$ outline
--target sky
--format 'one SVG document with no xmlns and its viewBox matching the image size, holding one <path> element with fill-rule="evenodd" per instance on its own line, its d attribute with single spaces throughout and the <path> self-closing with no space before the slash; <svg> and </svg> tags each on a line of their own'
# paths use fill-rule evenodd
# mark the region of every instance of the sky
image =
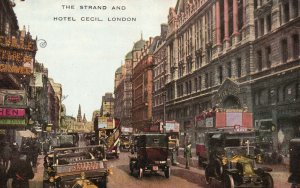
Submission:
<svg viewBox="0 0 300 188">
<path fill-rule="evenodd" d="M 160 25 L 167 22 L 168 11 L 170 7 L 175 7 L 177 0 L 50 0 L 26 0 L 23 2 L 19 0 L 15 0 L 16 6 L 14 9 L 17 17 L 20 29 L 26 27 L 34 38 L 37 36 L 38 43 L 42 43 L 42 39 L 47 42 L 47 46 L 43 48 L 39 46 L 36 56 L 36 60 L 44 65 L 49 71 L 49 77 L 53 78 L 56 83 L 62 84 L 63 95 L 68 96 L 62 101 L 66 106 L 67 115 L 77 116 L 79 103 L 81 106 L 81 112 L 86 114 L 86 118 L 90 121 L 94 110 L 100 109 L 102 96 L 107 92 L 114 92 L 114 75 L 117 68 L 121 66 L 126 54 L 132 49 L 134 42 L 140 40 L 142 33 L 143 39 L 147 40 L 151 37 L 156 36 L 160 34 Z M 115 17 L 125 17 L 136 18 L 136 21 L 117 22 L 107 21 L 111 20 Z M 92 17 L 103 21 L 82 21 L 82 16 L 84 19 Z M 59 21 L 60 17 L 67 17 L 66 19 L 72 21 Z M 121 10 L 112 10 L 113 7 L 121 7 Z"/>
</svg>

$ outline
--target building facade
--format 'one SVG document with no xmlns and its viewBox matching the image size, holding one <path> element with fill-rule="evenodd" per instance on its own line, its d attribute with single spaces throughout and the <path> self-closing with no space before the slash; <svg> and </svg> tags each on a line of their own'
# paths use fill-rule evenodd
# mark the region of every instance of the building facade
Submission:
<svg viewBox="0 0 300 188">
<path fill-rule="evenodd" d="M 108 92 L 107 94 L 106 92 L 104 96 L 102 96 L 102 101 L 100 111 L 100 116 L 107 116 L 114 117 L 114 104 L 115 98 L 114 100 L 113 94 Z"/>
<path fill-rule="evenodd" d="M 154 59 L 155 65 L 153 69 L 153 120 L 154 122 L 159 121 L 163 122 L 162 121 L 166 120 L 164 116 L 165 114 L 165 110 L 164 112 L 166 94 L 165 89 L 165 84 L 167 73 L 166 75 L 167 69 L 167 50 L 166 40 L 168 25 L 166 24 L 161 24 L 161 32 L 154 54 Z"/>
<path fill-rule="evenodd" d="M 168 16 L 168 33 L 166 41 L 167 49 L 167 62 L 166 85 L 165 89 L 167 93 L 166 106 L 167 119 L 174 119 L 180 123 L 182 132 L 185 132 L 192 141 L 197 142 L 198 132 L 194 125 L 194 117 L 198 114 L 216 107 L 226 109 L 239 109 L 253 113 L 255 128 L 259 129 L 262 121 L 270 121 L 275 129 L 271 134 L 274 141 L 274 149 L 278 149 L 278 142 L 277 135 L 282 123 L 289 127 L 282 131 L 287 135 L 291 128 L 300 129 L 295 123 L 299 116 L 299 100 L 297 99 L 299 87 L 299 0 L 292 1 L 242 0 L 192 0 L 188 1 L 178 0 L 175 8 L 170 8 Z M 287 115 L 289 111 L 293 111 L 291 115 Z"/>
<path fill-rule="evenodd" d="M 150 38 L 146 43 L 142 49 L 141 54 L 138 58 L 138 62 L 133 69 L 132 82 L 133 92 L 132 115 L 132 122 L 134 131 L 142 131 L 151 125 L 153 120 L 152 113 L 152 107 L 153 77 L 153 71 L 154 61 L 153 55 L 156 45 L 158 41 L 158 37 Z"/>
</svg>

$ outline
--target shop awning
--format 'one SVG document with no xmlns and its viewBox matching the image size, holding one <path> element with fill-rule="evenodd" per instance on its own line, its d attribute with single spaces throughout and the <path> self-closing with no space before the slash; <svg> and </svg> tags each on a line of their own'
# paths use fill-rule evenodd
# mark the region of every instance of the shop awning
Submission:
<svg viewBox="0 0 300 188">
<path fill-rule="evenodd" d="M 31 138 L 29 137 L 33 138 L 36 138 L 36 135 L 32 132 L 30 130 L 27 130 L 23 131 L 16 131 L 16 134 L 21 137 L 26 137 Z"/>
</svg>

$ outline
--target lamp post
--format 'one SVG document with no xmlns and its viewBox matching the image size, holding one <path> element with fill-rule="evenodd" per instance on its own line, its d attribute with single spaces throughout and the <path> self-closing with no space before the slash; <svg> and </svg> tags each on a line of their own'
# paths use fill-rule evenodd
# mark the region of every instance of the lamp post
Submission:
<svg viewBox="0 0 300 188">
<path fill-rule="evenodd" d="M 163 132 L 165 135 L 166 131 L 166 92 L 164 91 L 162 95 L 163 97 Z"/>
</svg>

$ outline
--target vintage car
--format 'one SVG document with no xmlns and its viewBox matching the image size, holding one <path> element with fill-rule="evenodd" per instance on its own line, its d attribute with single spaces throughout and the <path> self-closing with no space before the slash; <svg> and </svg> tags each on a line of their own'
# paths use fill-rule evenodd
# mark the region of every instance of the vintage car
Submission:
<svg viewBox="0 0 300 188">
<path fill-rule="evenodd" d="M 130 141 L 130 135 L 126 135 L 122 134 L 120 137 L 120 150 L 123 151 L 130 151 L 131 146 Z"/>
<path fill-rule="evenodd" d="M 290 158 L 290 162 L 289 169 L 291 174 L 288 179 L 288 182 L 292 184 L 291 187 L 294 188 L 300 188 L 300 138 L 295 138 L 291 140 L 290 139 L 289 148 Z"/>
<path fill-rule="evenodd" d="M 91 151 L 95 151 L 95 148 L 100 148 L 99 151 L 105 151 L 101 147 L 103 146 L 96 146 L 77 147 L 65 148 L 58 148 L 54 149 L 52 153 L 46 155 L 44 159 L 44 168 L 43 187 L 46 188 L 50 187 L 53 188 L 60 188 L 71 187 L 77 182 L 75 182 L 77 178 L 81 177 L 83 172 L 85 173 L 85 178 L 100 188 L 106 188 L 107 178 L 108 174 L 108 170 L 104 160 L 100 160 L 93 155 Z"/>
<path fill-rule="evenodd" d="M 273 170 L 265 167 L 259 168 L 255 164 L 261 162 L 261 156 L 258 154 L 256 154 L 256 148 L 250 145 L 251 134 L 249 132 L 231 133 L 221 132 L 217 132 L 211 135 L 209 143 L 209 156 L 208 163 L 205 169 L 205 177 L 207 184 L 210 184 L 213 178 L 223 183 L 223 188 L 244 187 L 256 187 L 273 188 L 273 181 L 272 176 L 268 173 Z M 225 142 L 227 146 L 223 147 Z M 247 137 L 250 136 L 248 141 Z"/>
<path fill-rule="evenodd" d="M 138 178 L 142 178 L 144 173 L 155 173 L 159 171 L 163 171 L 166 178 L 170 178 L 170 168 L 167 163 L 168 153 L 168 138 L 166 134 L 142 134 L 140 135 L 135 135 L 134 146 L 131 152 L 136 155 L 128 157 L 130 158 L 129 166 L 131 175 L 137 172 Z"/>
</svg>

